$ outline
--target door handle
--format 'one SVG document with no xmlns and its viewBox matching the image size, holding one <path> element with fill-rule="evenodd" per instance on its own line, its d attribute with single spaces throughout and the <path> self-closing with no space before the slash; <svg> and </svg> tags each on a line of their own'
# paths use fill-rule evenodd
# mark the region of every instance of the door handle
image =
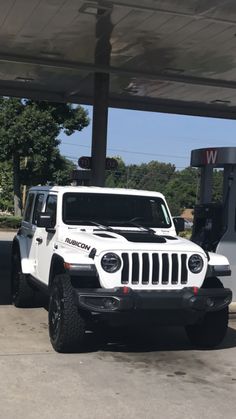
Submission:
<svg viewBox="0 0 236 419">
<path fill-rule="evenodd" d="M 31 239 L 33 238 L 33 234 L 29 234 L 31 233 L 27 234 L 27 237 Z"/>
<path fill-rule="evenodd" d="M 36 240 L 40 245 L 43 241 L 42 237 L 37 237 Z"/>
</svg>

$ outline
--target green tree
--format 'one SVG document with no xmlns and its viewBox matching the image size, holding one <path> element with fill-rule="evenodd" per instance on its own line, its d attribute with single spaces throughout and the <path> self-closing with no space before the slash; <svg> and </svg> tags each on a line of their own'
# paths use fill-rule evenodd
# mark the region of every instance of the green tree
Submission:
<svg viewBox="0 0 236 419">
<path fill-rule="evenodd" d="M 175 172 L 175 166 L 169 163 L 168 164 L 156 161 L 152 161 L 147 164 L 141 164 L 140 169 L 141 169 L 140 178 L 138 184 L 139 189 L 158 191 L 165 194 L 165 189 L 167 184 L 172 178 Z"/>
<path fill-rule="evenodd" d="M 132 188 L 137 189 L 152 190 L 157 191 L 164 192 L 166 185 L 173 176 L 175 172 L 175 166 L 171 164 L 168 164 L 156 161 L 152 161 L 148 163 L 143 163 L 139 165 L 133 164 L 126 166 L 124 162 L 120 157 L 116 157 L 118 163 L 118 167 L 117 171 L 112 172 L 107 172 L 106 181 L 106 186 L 115 187 Z"/>
<path fill-rule="evenodd" d="M 127 187 L 127 169 L 124 162 L 121 157 L 117 156 L 118 157 L 113 157 L 117 160 L 118 166 L 117 170 L 113 171 L 106 171 L 106 176 L 105 185 L 106 187 L 117 188 L 123 188 Z"/>
<path fill-rule="evenodd" d="M 60 185 L 67 185 L 70 183 L 71 179 L 71 175 L 72 171 L 76 169 L 76 165 L 71 161 L 61 156 L 61 161 L 60 166 L 53 174 L 53 180 L 52 178 L 53 183 Z"/>
<path fill-rule="evenodd" d="M 30 184 L 36 181 L 43 183 L 53 179 L 55 170 L 60 170 L 62 161 L 58 148 L 59 143 L 58 136 L 62 129 L 66 135 L 70 135 L 76 131 L 80 131 L 89 124 L 89 118 L 86 110 L 80 106 L 73 106 L 69 104 L 61 104 L 45 102 L 32 102 L 34 101 L 2 97 L 0 100 L 0 142 L 1 152 L 0 161 L 5 161 L 12 162 L 14 201 L 14 207 L 15 215 L 20 215 L 22 210 L 21 191 L 21 185 L 25 183 Z"/>
<path fill-rule="evenodd" d="M 190 167 L 188 167 L 181 171 L 176 171 L 174 165 L 156 161 L 152 161 L 148 163 L 126 165 L 120 156 L 115 158 L 118 160 L 118 167 L 117 171 L 112 171 L 106 172 L 106 186 L 115 187 L 141 189 L 162 192 L 166 197 L 172 213 L 176 215 L 180 214 L 184 208 L 194 208 L 197 201 L 197 197 L 199 189 L 200 173 L 198 169 Z M 213 201 L 222 201 L 222 196 L 223 180 L 222 171 L 214 170 L 213 175 L 213 192 L 212 197 Z"/>
<path fill-rule="evenodd" d="M 7 212 L 12 212 L 13 208 L 13 185 L 12 168 L 10 163 L 8 162 L 0 162 L 0 211 Z"/>
<path fill-rule="evenodd" d="M 166 186 L 165 190 L 165 194 L 169 204 L 172 214 L 177 215 L 185 208 L 193 208 L 196 202 L 197 187 L 198 181 L 198 170 L 194 168 L 189 167 L 181 171 L 177 171 L 173 177 Z"/>
<path fill-rule="evenodd" d="M 213 181 L 212 190 L 213 188 L 212 198 L 214 202 L 220 202 L 222 201 L 223 185 L 223 171 L 221 170 L 214 170 L 213 173 Z"/>
</svg>

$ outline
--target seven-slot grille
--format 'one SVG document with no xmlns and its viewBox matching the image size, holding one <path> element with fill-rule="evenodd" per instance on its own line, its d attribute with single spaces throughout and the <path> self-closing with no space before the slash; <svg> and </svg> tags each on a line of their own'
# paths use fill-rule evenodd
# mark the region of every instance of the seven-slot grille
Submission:
<svg viewBox="0 0 236 419">
<path fill-rule="evenodd" d="M 187 254 L 171 253 L 159 253 L 135 252 L 133 253 L 122 253 L 121 258 L 122 256 L 123 266 L 121 276 L 121 284 L 131 284 L 136 285 L 140 284 L 145 285 L 165 285 L 170 284 L 174 285 L 183 284 L 187 284 L 188 280 L 187 259 Z"/>
</svg>

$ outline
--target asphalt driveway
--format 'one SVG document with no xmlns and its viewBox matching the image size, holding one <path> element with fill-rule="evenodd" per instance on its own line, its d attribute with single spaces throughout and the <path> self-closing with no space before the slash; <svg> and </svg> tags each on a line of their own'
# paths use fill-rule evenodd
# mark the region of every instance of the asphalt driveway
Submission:
<svg viewBox="0 0 236 419">
<path fill-rule="evenodd" d="M 157 419 L 161 418 L 200 419 L 234 418 L 236 413 L 236 322 L 232 317 L 227 338 L 219 349 L 212 351 L 197 351 L 192 349 L 181 329 L 162 328 L 150 331 L 143 330 L 135 331 L 129 335 L 117 334 L 106 343 L 99 343 L 92 340 L 90 350 L 83 354 L 58 354 L 53 351 L 48 338 L 47 323 L 47 312 L 44 308 L 28 309 L 17 309 L 9 304 L 10 298 L 9 276 L 10 264 L 11 233 L 0 233 L 0 407 L 0 419 L 43 418 L 57 419 L 76 418 L 85 419 L 128 418 Z"/>
</svg>

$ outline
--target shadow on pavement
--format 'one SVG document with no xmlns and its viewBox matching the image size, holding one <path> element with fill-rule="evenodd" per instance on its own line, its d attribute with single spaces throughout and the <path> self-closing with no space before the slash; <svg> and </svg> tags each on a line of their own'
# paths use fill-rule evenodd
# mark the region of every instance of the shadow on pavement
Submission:
<svg viewBox="0 0 236 419">
<path fill-rule="evenodd" d="M 12 242 L 10 241 L 0 241 L 0 303 L 1 305 L 6 304 L 11 304 L 10 279 L 11 263 L 11 252 Z"/>
<path fill-rule="evenodd" d="M 145 330 L 135 330 L 125 329 L 110 330 L 106 336 L 103 331 L 103 341 L 99 335 L 91 336 L 91 340 L 90 344 L 95 346 L 97 351 L 98 350 L 113 352 L 135 353 L 163 351 L 189 351 L 194 349 L 192 345 L 189 342 L 183 327 L 161 327 L 149 328 Z M 219 350 L 232 348 L 236 347 L 236 330 L 231 327 L 229 327 L 227 335 L 221 345 L 213 350 Z"/>
</svg>

